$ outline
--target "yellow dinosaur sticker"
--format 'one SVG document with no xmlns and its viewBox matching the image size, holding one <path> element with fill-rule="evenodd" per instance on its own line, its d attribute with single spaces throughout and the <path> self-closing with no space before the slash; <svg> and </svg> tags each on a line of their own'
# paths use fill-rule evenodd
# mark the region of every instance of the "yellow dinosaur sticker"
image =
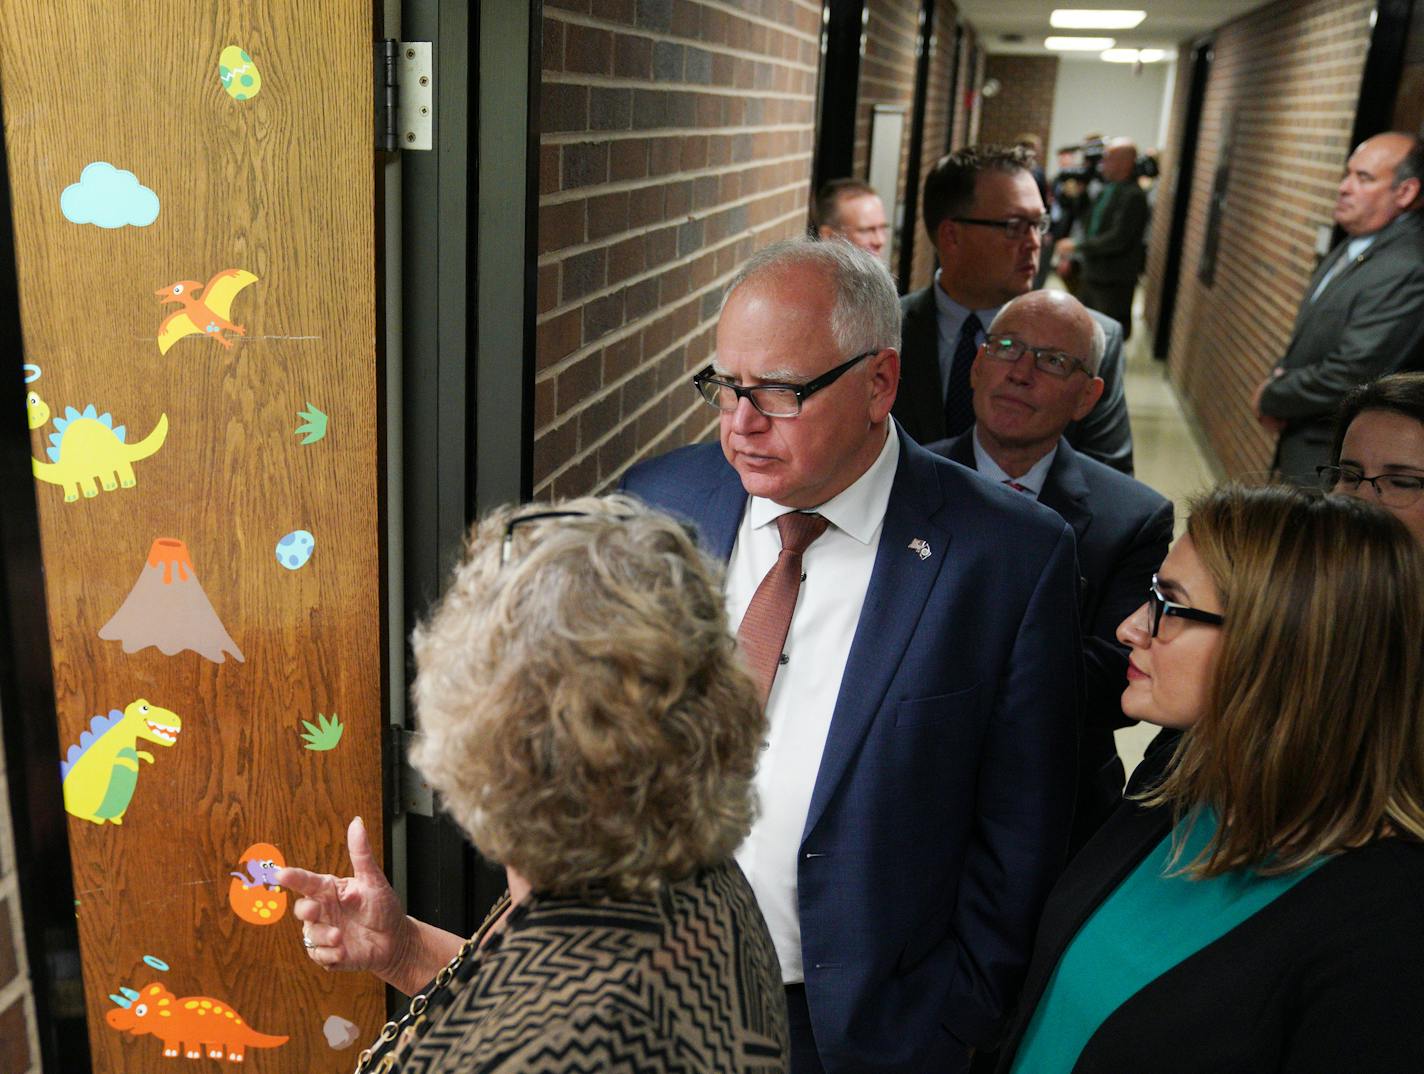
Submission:
<svg viewBox="0 0 1424 1074">
<path fill-rule="evenodd" d="M 140 698 L 123 709 L 93 717 L 77 744 L 71 746 L 60 766 L 65 809 L 73 816 L 101 825 L 108 823 L 120 825 L 135 791 L 142 763 L 153 764 L 156 760 L 152 753 L 137 747 L 140 739 L 167 748 L 175 744 L 183 723 L 177 715 Z"/>
<path fill-rule="evenodd" d="M 51 462 L 32 459 L 32 467 L 37 480 L 63 487 L 65 503 L 97 496 L 101 488 L 105 491 L 135 487 L 136 479 L 132 464 L 156 453 L 165 441 L 168 429 L 166 414 L 160 416 L 153 430 L 143 440 L 128 444 L 125 425 L 115 425 L 110 413 L 99 414 L 92 403 L 81 411 L 68 406 L 63 417 L 55 419 L 47 454 Z M 49 408 L 36 392 L 30 392 L 26 401 L 30 429 L 40 428 L 49 417 Z"/>
<path fill-rule="evenodd" d="M 160 325 L 157 338 L 160 353 L 165 354 L 178 340 L 193 334 L 204 335 L 230 350 L 234 343 L 223 334 L 229 332 L 237 336 L 247 335 L 245 327 L 230 321 L 232 303 L 240 291 L 259 280 L 253 273 L 240 269 L 226 269 L 213 276 L 205 285 L 193 280 L 182 280 L 154 291 L 161 304 L 177 303 L 181 308 L 167 317 Z"/>
</svg>

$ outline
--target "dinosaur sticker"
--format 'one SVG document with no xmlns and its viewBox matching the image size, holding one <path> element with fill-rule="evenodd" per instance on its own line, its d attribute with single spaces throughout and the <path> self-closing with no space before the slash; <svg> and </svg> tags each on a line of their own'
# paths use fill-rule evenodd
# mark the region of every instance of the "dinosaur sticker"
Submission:
<svg viewBox="0 0 1424 1074">
<path fill-rule="evenodd" d="M 134 1036 L 153 1035 L 161 1041 L 165 1057 L 207 1058 L 242 1064 L 247 1048 L 274 1048 L 285 1044 L 289 1038 L 255 1032 L 228 1003 L 205 996 L 178 997 L 158 983 L 151 983 L 136 991 L 125 988 L 109 998 L 119 1006 L 106 1012 L 106 1021 L 111 1028 Z"/>
<path fill-rule="evenodd" d="M 64 217 L 75 224 L 92 224 L 105 229 L 115 229 L 127 226 L 142 227 L 153 223 L 159 214 L 160 202 L 154 191 L 142 185 L 133 172 L 116 168 L 108 162 L 96 161 L 86 166 L 81 173 L 79 181 L 66 187 L 60 198 L 60 208 Z"/>
<path fill-rule="evenodd" d="M 255 63 L 245 50 L 236 45 L 229 45 L 222 50 L 219 59 L 219 76 L 224 89 L 233 100 L 242 101 L 254 97 L 261 89 L 262 83 L 260 74 Z"/>
<path fill-rule="evenodd" d="M 107 822 L 120 825 L 135 791 L 141 762 L 154 764 L 154 755 L 136 747 L 140 739 L 168 748 L 174 744 L 181 730 L 181 720 L 176 714 L 153 705 L 145 699 L 137 699 L 124 709 L 93 717 L 87 730 L 82 733 L 78 744 L 71 746 L 60 766 L 65 808 L 73 816 L 101 825 Z"/>
<path fill-rule="evenodd" d="M 223 663 L 228 653 L 241 663 L 244 657 L 216 614 L 197 577 L 186 544 L 176 538 L 158 538 L 152 543 L 146 562 L 125 601 L 99 631 L 100 639 L 121 641 L 125 653 L 133 653 L 153 645 L 168 656 L 190 649 L 214 663 Z"/>
<path fill-rule="evenodd" d="M 246 328 L 229 320 L 233 300 L 245 288 L 259 280 L 253 273 L 240 269 L 227 269 L 216 274 L 204 285 L 192 280 L 179 281 L 154 292 L 161 304 L 177 303 L 181 308 L 167 317 L 160 325 L 157 338 L 160 353 L 165 354 L 179 340 L 188 335 L 199 334 L 207 336 L 229 350 L 234 343 L 223 335 L 224 331 L 240 336 L 246 335 Z"/>
<path fill-rule="evenodd" d="M 126 442 L 126 426 L 114 424 L 110 413 L 99 414 L 91 403 L 81 411 L 66 406 L 64 417 L 55 419 L 47 453 L 50 463 L 32 459 L 32 467 L 37 480 L 63 487 L 65 503 L 98 496 L 101 486 L 104 491 L 135 487 L 136 479 L 132 464 L 155 454 L 164 443 L 168 430 L 167 414 L 161 414 L 153 429 L 144 439 L 132 444 Z M 32 390 L 27 397 L 28 420 L 31 430 L 42 426 L 50 414 L 49 406 Z"/>
<path fill-rule="evenodd" d="M 238 862 L 245 872 L 231 872 L 228 899 L 231 909 L 242 920 L 255 925 L 269 925 L 281 920 L 287 909 L 288 893 L 276 883 L 276 870 L 286 865 L 284 857 L 275 846 L 265 843 L 256 843 L 246 849 Z"/>
</svg>

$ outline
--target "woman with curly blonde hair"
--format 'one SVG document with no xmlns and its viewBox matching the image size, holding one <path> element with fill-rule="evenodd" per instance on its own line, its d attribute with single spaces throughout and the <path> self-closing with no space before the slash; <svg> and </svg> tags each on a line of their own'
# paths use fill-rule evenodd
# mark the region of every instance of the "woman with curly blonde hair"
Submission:
<svg viewBox="0 0 1424 1074">
<path fill-rule="evenodd" d="M 1205 495 L 1153 580 L 1147 603 L 1120 625 L 1117 637 L 1131 648 L 1123 712 L 1182 734 L 1158 740 L 1133 778 L 1127 800 L 1071 863 L 1047 903 L 1017 1016 L 998 1069 L 1015 1074 L 1102 1071 L 1397 1074 L 1424 1066 L 1424 690 L 1424 555 L 1397 518 L 1358 500 L 1308 495 L 1290 487 L 1226 487 Z"/>
<path fill-rule="evenodd" d="M 328 968 L 366 969 L 414 996 L 410 1012 L 364 1053 L 358 1071 L 565 1071 L 595 1069 L 683 1072 L 782 1072 L 786 1059 L 784 999 L 776 956 L 750 889 L 731 856 L 754 818 L 753 775 L 766 723 L 728 631 L 718 570 L 677 523 L 623 496 L 497 511 L 475 526 L 450 588 L 413 640 L 418 672 L 413 691 L 422 737 L 411 758 L 483 855 L 506 866 L 510 891 L 475 937 L 465 940 L 405 916 L 371 856 L 359 819 L 350 830 L 354 877 L 342 879 L 287 869 L 280 881 L 305 895 L 294 907 L 311 959 Z"/>
</svg>

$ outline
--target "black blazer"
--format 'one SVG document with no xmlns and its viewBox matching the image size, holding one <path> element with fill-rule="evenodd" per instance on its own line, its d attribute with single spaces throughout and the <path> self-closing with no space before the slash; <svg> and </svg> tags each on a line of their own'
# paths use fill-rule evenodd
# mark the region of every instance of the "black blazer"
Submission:
<svg viewBox="0 0 1424 1074">
<path fill-rule="evenodd" d="M 1133 284 L 1144 267 L 1145 257 L 1144 235 L 1150 218 L 1150 209 L 1145 194 L 1133 179 L 1118 184 L 1104 210 L 1096 234 L 1082 238 L 1075 243 L 1074 251 L 1082 260 L 1084 282 L 1108 285 Z M 1106 186 L 1098 198 L 1109 195 Z M 1092 209 L 1086 215 L 1091 221 Z"/>
<path fill-rule="evenodd" d="M 1075 1074 L 1203 1074 L 1400 1074 L 1424 1069 L 1424 844 L 1390 838 L 1336 857 L 1243 923 L 1150 983 L 1110 1015 L 1088 1042 L 1072 1069 Z M 997 1071 L 1007 1074 L 1034 1011 L 1068 943 L 1091 914 L 1171 829 L 1168 813 L 1125 802 L 1067 869 L 1050 899 L 1039 928 L 1033 960 Z M 1158 779 L 1171 750 L 1154 748 L 1133 779 L 1134 789 Z"/>
<path fill-rule="evenodd" d="M 1173 532 L 1173 504 L 1148 486 L 1077 452 L 1062 439 L 1038 501 L 1053 510 L 1074 529 L 1081 579 L 1080 607 L 1085 657 L 1084 726 L 1079 750 L 1078 787 L 1070 853 L 1080 848 L 1120 802 L 1124 776 L 1112 731 L 1132 722 L 1121 713 L 1121 696 L 1126 683 L 1127 650 L 1114 638 L 1117 625 L 1145 601 L 1151 577 L 1165 557 Z M 974 470 L 972 430 L 956 438 L 929 445 L 932 451 Z"/>
<path fill-rule="evenodd" d="M 902 297 L 901 381 L 892 413 L 903 431 L 921 445 L 945 439 L 947 432 L 944 416 L 944 389 L 939 372 L 937 309 L 931 286 Z M 1092 310 L 1088 311 L 1104 329 L 1106 345 L 1099 372 L 1104 382 L 1104 393 L 1087 418 L 1069 425 L 1064 434 L 1075 449 L 1131 476 L 1133 469 L 1131 432 L 1123 385 L 1123 338 L 1121 325 L 1115 320 Z"/>
</svg>

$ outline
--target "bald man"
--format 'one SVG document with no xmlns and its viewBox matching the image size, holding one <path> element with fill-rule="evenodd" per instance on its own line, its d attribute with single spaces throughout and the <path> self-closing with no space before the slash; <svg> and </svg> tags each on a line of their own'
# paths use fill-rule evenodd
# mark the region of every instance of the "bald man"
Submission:
<svg viewBox="0 0 1424 1074">
<path fill-rule="evenodd" d="M 1316 484 L 1316 467 L 1330 463 L 1334 412 L 1348 389 L 1382 374 L 1424 368 L 1424 216 L 1421 212 L 1421 183 L 1424 179 L 1424 147 L 1415 135 L 1390 131 L 1365 140 L 1351 155 L 1339 186 L 1333 217 L 1347 237 L 1325 258 L 1307 286 L 1288 347 L 1270 375 L 1256 390 L 1252 403 L 1258 421 L 1278 437 L 1273 469 L 1287 480 L 1305 486 Z"/>
<path fill-rule="evenodd" d="M 1127 650 L 1114 637 L 1118 624 L 1144 601 L 1153 574 L 1166 554 L 1173 530 L 1173 505 L 1146 485 L 1074 450 L 1064 436 L 1065 429 L 1091 410 L 1104 389 L 1098 372 L 1104 349 L 1104 329 L 1078 300 L 1061 291 L 1033 291 L 1006 303 L 997 314 L 971 368 L 975 425 L 958 437 L 930 445 L 930 449 L 1051 508 L 1074 529 L 1081 577 L 1080 603 L 1086 690 L 1076 774 L 1077 790 L 1069 853 L 1075 853 L 1114 809 L 1121 798 L 1125 771 L 1116 751 L 1113 729 L 1130 724 L 1119 705 L 1127 667 Z"/>
<path fill-rule="evenodd" d="M 1125 340 L 1132 331 L 1132 301 L 1137 279 L 1145 264 L 1144 236 L 1151 212 L 1145 194 L 1136 182 L 1137 146 L 1128 138 L 1115 138 L 1107 143 L 1100 166 L 1104 186 L 1087 214 L 1083 237 L 1077 240 L 1060 240 L 1055 251 L 1060 258 L 1071 255 L 1081 262 L 1079 296 L 1085 305 L 1121 322 Z"/>
</svg>

